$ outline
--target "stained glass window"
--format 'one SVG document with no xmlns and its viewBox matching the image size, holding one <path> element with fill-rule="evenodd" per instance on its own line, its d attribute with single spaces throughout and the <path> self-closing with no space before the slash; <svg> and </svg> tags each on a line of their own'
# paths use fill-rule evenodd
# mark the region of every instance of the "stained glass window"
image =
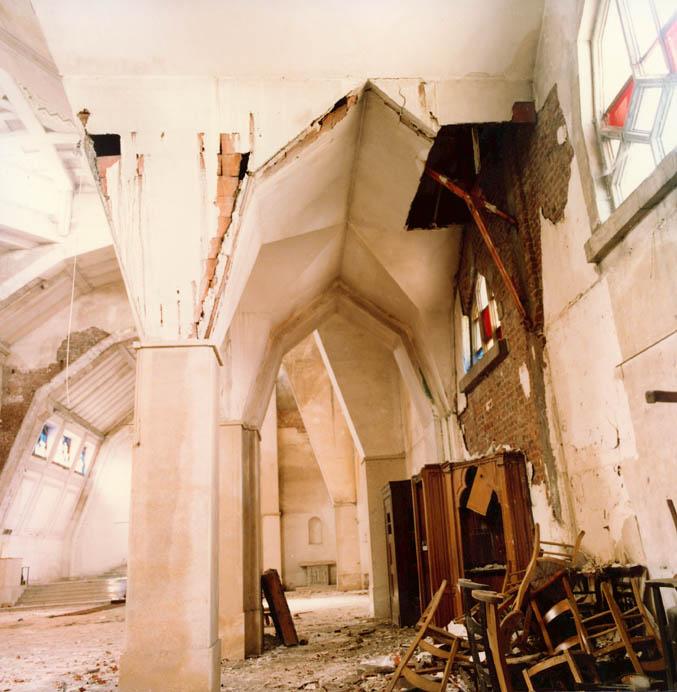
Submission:
<svg viewBox="0 0 677 692">
<path fill-rule="evenodd" d="M 87 445 L 83 445 L 76 466 L 75 471 L 80 474 L 84 476 L 87 472 L 89 464 L 89 449 Z"/>
<path fill-rule="evenodd" d="M 614 204 L 618 205 L 639 185 L 674 148 L 677 137 L 677 111 L 674 94 L 677 83 L 677 0 L 605 0 L 601 3 L 596 42 L 597 119 L 606 176 Z"/>
<path fill-rule="evenodd" d="M 33 451 L 33 455 L 41 458 L 46 459 L 48 450 L 48 445 L 50 437 L 53 434 L 54 428 L 48 424 L 45 424 L 42 429 L 35 444 Z"/>
<path fill-rule="evenodd" d="M 502 336 L 500 321 L 498 315 L 497 304 L 492 293 L 490 293 L 484 275 L 478 274 L 475 285 L 470 317 L 462 316 L 463 367 L 466 372 L 487 353 Z"/>
<path fill-rule="evenodd" d="M 71 455 L 71 450 L 73 446 L 73 442 L 72 438 L 64 434 L 54 457 L 55 463 L 66 468 L 70 468 L 72 462 Z"/>
</svg>

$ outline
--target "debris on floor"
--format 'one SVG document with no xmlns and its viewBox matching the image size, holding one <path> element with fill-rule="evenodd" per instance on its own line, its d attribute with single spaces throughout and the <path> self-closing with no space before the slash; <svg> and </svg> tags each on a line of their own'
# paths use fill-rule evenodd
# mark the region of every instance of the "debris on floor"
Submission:
<svg viewBox="0 0 677 692">
<path fill-rule="evenodd" d="M 307 640 L 306 646 L 286 648 L 276 640 L 272 627 L 266 629 L 264 653 L 258 657 L 233 663 L 223 660 L 221 690 L 235 692 L 246 690 L 315 690 L 327 692 L 374 692 L 385 690 L 390 673 L 413 636 L 413 630 L 396 628 L 386 621 L 369 618 L 369 596 L 364 592 L 313 591 L 302 589 L 286 594 L 300 639 Z M 124 607 L 77 616 L 67 615 L 67 608 L 0 613 L 0 640 L 4 643 L 0 652 L 0 692 L 113 692 L 117 689 L 119 660 L 124 644 Z M 460 679 L 450 689 L 465 690 Z M 53 618 L 56 613 L 65 616 Z"/>
</svg>

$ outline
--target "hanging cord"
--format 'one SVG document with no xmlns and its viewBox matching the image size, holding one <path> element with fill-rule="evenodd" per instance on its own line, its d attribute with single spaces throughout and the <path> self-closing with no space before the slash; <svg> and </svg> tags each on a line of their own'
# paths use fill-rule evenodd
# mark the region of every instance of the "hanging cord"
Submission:
<svg viewBox="0 0 677 692">
<path fill-rule="evenodd" d="M 70 357 L 70 346 L 72 322 L 75 292 L 75 282 L 77 262 L 77 253 L 73 258 L 72 280 L 69 313 L 67 337 L 66 356 L 66 364 L 65 368 L 66 374 L 66 406 L 70 409 L 69 373 Z M 77 146 L 78 157 L 80 165 L 85 166 L 89 165 L 85 150 L 81 140 Z M 77 190 L 74 195 L 75 196 L 80 194 L 82 186 L 82 175 L 76 172 L 77 178 Z"/>
<path fill-rule="evenodd" d="M 70 407 L 69 376 L 70 352 L 71 329 L 74 303 L 75 283 L 77 256 L 76 254 L 73 259 L 72 281 L 69 313 L 67 339 L 66 352 L 66 364 L 65 368 L 66 372 L 66 404 L 69 409 Z"/>
</svg>

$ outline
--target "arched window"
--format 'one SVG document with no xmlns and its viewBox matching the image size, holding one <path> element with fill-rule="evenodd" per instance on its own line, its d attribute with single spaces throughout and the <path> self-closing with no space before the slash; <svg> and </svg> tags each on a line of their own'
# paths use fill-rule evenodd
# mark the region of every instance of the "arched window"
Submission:
<svg viewBox="0 0 677 692">
<path fill-rule="evenodd" d="M 308 522 L 308 542 L 312 545 L 319 545 L 323 543 L 323 528 L 321 519 L 317 517 L 311 517 Z"/>
<path fill-rule="evenodd" d="M 677 143 L 677 96 L 674 91 L 677 80 L 677 0 L 601 0 L 592 44 L 595 117 L 605 176 L 614 205 L 618 206 L 656 167 Z"/>
<path fill-rule="evenodd" d="M 502 333 L 496 300 L 492 292 L 488 289 L 486 279 L 482 274 L 477 274 L 471 307 L 470 316 L 462 315 L 463 364 L 465 373 L 493 347 L 496 342 L 502 338 Z"/>
</svg>

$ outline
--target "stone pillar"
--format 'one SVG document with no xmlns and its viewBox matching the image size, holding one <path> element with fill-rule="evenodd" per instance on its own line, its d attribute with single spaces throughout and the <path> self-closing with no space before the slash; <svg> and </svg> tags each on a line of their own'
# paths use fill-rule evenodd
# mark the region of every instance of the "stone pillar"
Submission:
<svg viewBox="0 0 677 692">
<path fill-rule="evenodd" d="M 334 510 L 337 557 L 337 587 L 339 591 L 359 590 L 362 586 L 361 566 L 357 510 L 357 502 L 352 503 L 334 503 Z"/>
<path fill-rule="evenodd" d="M 133 445 L 132 480 L 128 566 L 128 597 L 126 609 L 126 642 L 120 665 L 120 689 L 124 692 L 214 692 L 220 689 L 220 645 L 217 629 L 218 594 L 217 489 L 218 352 L 209 342 L 141 343 L 137 358 L 135 437 Z"/>
<path fill-rule="evenodd" d="M 282 574 L 281 527 L 279 494 L 279 471 L 277 441 L 277 418 L 276 395 L 274 388 L 271 400 L 261 430 L 261 448 L 260 481 L 261 503 L 262 539 L 262 570 L 273 568 Z"/>
<path fill-rule="evenodd" d="M 263 639 L 260 583 L 261 567 L 261 543 L 259 471 L 259 434 L 257 430 L 249 429 L 239 422 L 223 422 L 219 427 L 219 470 L 219 547 L 220 565 L 218 629 L 224 657 L 230 660 L 240 660 L 247 656 L 261 654 Z"/>
<path fill-rule="evenodd" d="M 366 490 L 369 524 L 370 562 L 370 573 L 369 588 L 371 605 L 370 610 L 373 617 L 390 618 L 390 602 L 387 569 L 387 559 L 382 488 L 389 480 L 401 480 L 406 478 L 406 467 L 404 455 L 389 457 L 366 457 L 362 460 L 360 468 L 363 484 Z"/>
</svg>

